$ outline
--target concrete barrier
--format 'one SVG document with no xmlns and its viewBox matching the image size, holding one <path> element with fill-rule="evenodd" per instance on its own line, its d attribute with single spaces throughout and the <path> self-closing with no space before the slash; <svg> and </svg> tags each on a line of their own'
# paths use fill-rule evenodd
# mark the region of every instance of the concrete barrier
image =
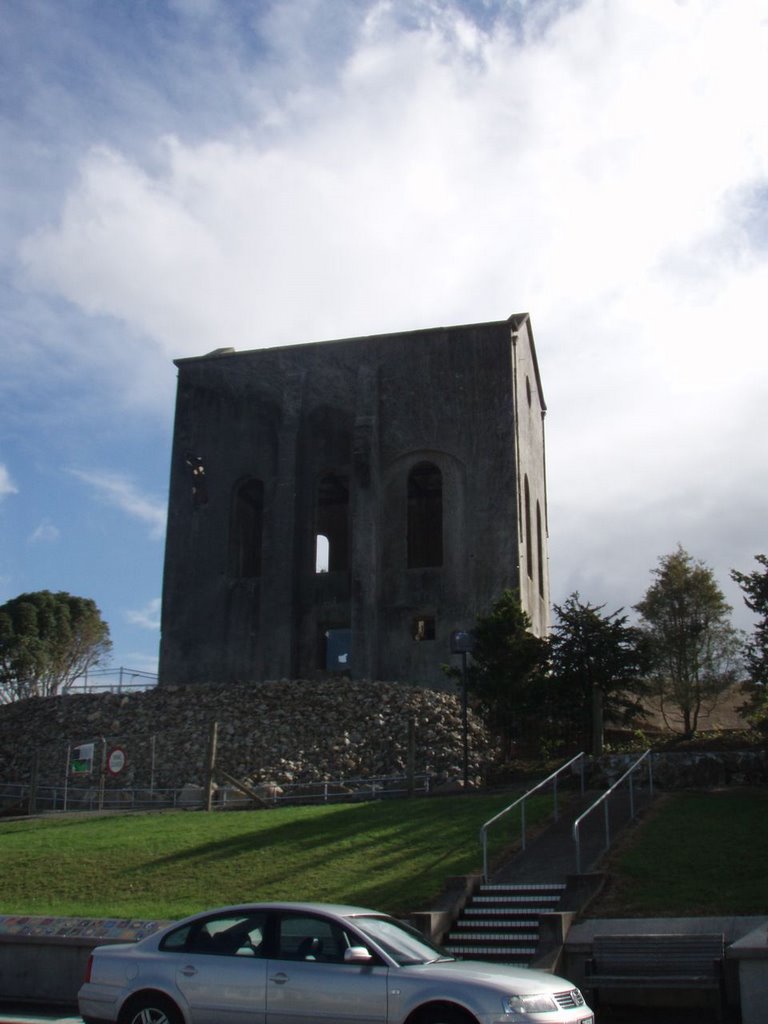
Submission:
<svg viewBox="0 0 768 1024">
<path fill-rule="evenodd" d="M 742 1024 L 764 1024 L 768 1005 L 768 922 L 765 922 L 732 944 L 727 951 L 727 957 L 738 962 L 738 974 Z"/>
<path fill-rule="evenodd" d="M 0 915 L 0 998 L 5 1001 L 31 1002 L 61 1006 L 76 1006 L 77 993 L 82 983 L 89 955 L 94 946 L 124 942 L 135 942 L 170 923 L 162 920 L 98 919 L 74 917 L 51 917 L 16 915 Z"/>
</svg>

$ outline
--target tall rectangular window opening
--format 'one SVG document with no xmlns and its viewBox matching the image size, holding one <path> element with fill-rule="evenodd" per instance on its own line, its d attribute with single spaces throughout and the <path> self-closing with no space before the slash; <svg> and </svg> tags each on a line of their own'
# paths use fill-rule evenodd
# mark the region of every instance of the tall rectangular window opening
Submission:
<svg viewBox="0 0 768 1024">
<path fill-rule="evenodd" d="M 435 617 L 431 615 L 416 616 L 412 621 L 411 626 L 411 635 L 413 640 L 417 642 L 427 641 L 431 641 L 435 639 Z"/>
<path fill-rule="evenodd" d="M 407 491 L 407 568 L 437 567 L 443 565 L 443 536 L 442 475 L 438 467 L 431 463 L 419 463 L 412 468 L 408 476 Z"/>
<path fill-rule="evenodd" d="M 233 503 L 230 539 L 230 561 L 232 574 L 239 578 L 253 578 L 261 575 L 262 567 L 262 545 L 264 502 L 264 486 L 261 480 L 247 479 L 236 488 Z"/>
<path fill-rule="evenodd" d="M 527 474 L 524 479 L 524 505 L 525 527 L 525 541 L 526 549 L 525 554 L 528 578 L 533 579 L 533 554 L 532 537 L 531 514 L 530 489 Z"/>
<path fill-rule="evenodd" d="M 349 569 L 349 485 L 346 477 L 330 473 L 322 477 L 318 485 L 316 511 L 316 534 L 315 573 L 345 571 Z"/>
<path fill-rule="evenodd" d="M 541 509 L 539 501 L 537 499 L 536 506 L 537 547 L 538 588 L 540 597 L 544 598 L 544 570 L 543 547 L 543 533 Z"/>
</svg>

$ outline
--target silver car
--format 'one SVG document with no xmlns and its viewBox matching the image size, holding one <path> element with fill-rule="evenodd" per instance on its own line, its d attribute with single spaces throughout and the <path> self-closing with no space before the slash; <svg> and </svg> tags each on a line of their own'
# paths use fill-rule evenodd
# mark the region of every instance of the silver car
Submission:
<svg viewBox="0 0 768 1024">
<path fill-rule="evenodd" d="M 322 904 L 274 903 L 235 906 L 204 912 L 174 924 L 134 944 L 100 946 L 93 951 L 79 996 L 79 1009 L 85 1024 L 317 1024 L 595 1024 L 579 990 L 561 978 L 526 968 L 453 959 L 412 928 L 384 914 L 362 908 Z"/>
</svg>

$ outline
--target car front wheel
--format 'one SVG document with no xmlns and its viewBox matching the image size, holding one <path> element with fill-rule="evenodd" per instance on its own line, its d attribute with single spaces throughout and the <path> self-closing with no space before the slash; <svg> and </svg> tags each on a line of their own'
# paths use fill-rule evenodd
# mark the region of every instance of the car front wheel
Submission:
<svg viewBox="0 0 768 1024">
<path fill-rule="evenodd" d="M 148 993 L 132 1000 L 124 1007 L 119 1018 L 119 1024 L 184 1024 L 182 1016 L 176 1006 L 168 999 L 160 995 Z"/>
</svg>

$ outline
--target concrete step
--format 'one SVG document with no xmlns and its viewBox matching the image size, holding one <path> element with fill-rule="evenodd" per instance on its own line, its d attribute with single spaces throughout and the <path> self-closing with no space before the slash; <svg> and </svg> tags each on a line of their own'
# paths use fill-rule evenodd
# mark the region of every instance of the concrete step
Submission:
<svg viewBox="0 0 768 1024">
<path fill-rule="evenodd" d="M 480 887 L 452 927 L 445 945 L 451 954 L 467 959 L 477 959 L 521 965 L 528 965 L 535 955 L 539 940 L 538 915 L 557 906 L 565 888 L 564 883 L 500 884 L 489 883 Z"/>
</svg>

